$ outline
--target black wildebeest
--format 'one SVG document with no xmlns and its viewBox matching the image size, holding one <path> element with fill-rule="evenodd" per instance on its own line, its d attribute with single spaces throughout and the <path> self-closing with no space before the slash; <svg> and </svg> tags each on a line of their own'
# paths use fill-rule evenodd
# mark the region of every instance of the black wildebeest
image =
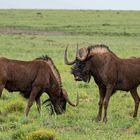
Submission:
<svg viewBox="0 0 140 140">
<path fill-rule="evenodd" d="M 100 97 L 99 104 L 99 110 L 97 118 L 100 122 L 102 114 L 102 106 L 104 106 L 104 116 L 103 121 L 106 122 L 107 120 L 107 110 L 110 98 L 116 90 L 130 91 L 131 94 L 135 102 L 135 108 L 134 112 L 133 117 L 136 117 L 137 115 L 139 104 L 140 99 L 137 92 L 137 87 L 139 86 L 140 82 L 140 58 L 135 58 L 135 57 L 127 59 L 122 59 L 118 57 L 112 52 L 110 50 L 106 45 L 93 45 L 86 48 L 77 49 L 76 59 L 73 61 L 68 61 L 67 56 L 67 49 L 66 47 L 65 54 L 65 63 L 69 65 L 75 64 L 72 69 L 72 73 L 77 81 L 82 81 L 89 82 L 92 75 L 94 79 L 97 85 L 98 85 Z"/>
<path fill-rule="evenodd" d="M 73 104 L 69 99 L 66 90 L 62 88 L 61 81 L 61 79 L 59 73 L 50 57 L 46 56 L 41 57 L 36 59 L 32 61 L 26 61 L 12 60 L 5 58 L 0 58 L 0 97 L 4 88 L 11 92 L 15 91 L 19 91 L 25 98 L 29 98 L 27 106 L 25 111 L 25 115 L 27 116 L 32 105 L 35 100 L 36 102 L 39 113 L 41 108 L 40 97 L 44 91 L 49 95 L 49 100 L 52 104 L 57 115 L 58 114 L 62 114 L 66 109 L 66 103 L 67 101 L 70 105 L 75 106 L 78 104 L 78 98 L 76 104 Z"/>
</svg>

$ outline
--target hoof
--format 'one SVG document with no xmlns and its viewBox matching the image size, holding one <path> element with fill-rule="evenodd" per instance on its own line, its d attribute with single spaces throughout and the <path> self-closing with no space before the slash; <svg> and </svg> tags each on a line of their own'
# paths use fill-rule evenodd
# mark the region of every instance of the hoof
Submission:
<svg viewBox="0 0 140 140">
<path fill-rule="evenodd" d="M 96 120 L 99 121 L 97 122 L 101 121 L 101 117 L 99 116 L 98 115 Z"/>
<path fill-rule="evenodd" d="M 104 118 L 103 121 L 104 122 L 106 123 L 107 122 L 107 118 Z"/>
</svg>

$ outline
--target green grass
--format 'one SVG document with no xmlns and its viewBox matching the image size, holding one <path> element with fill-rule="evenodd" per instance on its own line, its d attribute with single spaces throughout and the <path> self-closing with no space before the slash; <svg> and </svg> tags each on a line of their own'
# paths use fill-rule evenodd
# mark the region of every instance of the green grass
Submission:
<svg viewBox="0 0 140 140">
<path fill-rule="evenodd" d="M 139 36 L 140 32 L 139 23 L 140 25 L 140 20 L 138 17 L 140 16 L 140 12 L 138 11 L 126 11 L 96 11 L 88 10 L 90 11 L 81 10 L 77 11 L 73 10 L 72 11 L 54 10 L 55 11 L 51 10 L 50 11 L 46 10 L 23 10 L 19 11 L 15 10 L 1 10 L 0 13 L 0 27 L 10 27 L 26 29 L 31 30 L 31 29 L 35 30 L 58 31 L 66 32 L 87 34 L 91 35 L 98 34 L 111 35 L 109 36 L 116 35 L 123 35 L 130 36 L 128 35 L 136 36 L 134 35 Z"/>
<path fill-rule="evenodd" d="M 56 139 L 65 140 L 96 140 L 100 139 L 107 140 L 139 140 L 140 134 L 140 113 L 139 111 L 137 119 L 133 119 L 131 115 L 134 109 L 134 103 L 130 94 L 125 92 L 119 91 L 113 96 L 111 98 L 108 111 L 108 121 L 106 124 L 102 122 L 96 122 L 96 117 L 98 110 L 98 103 L 99 97 L 97 85 L 95 84 L 93 78 L 89 84 L 81 82 L 75 82 L 73 77 L 70 73 L 70 66 L 65 65 L 63 58 L 65 47 L 69 44 L 69 59 L 75 59 L 76 45 L 78 43 L 80 47 L 86 47 L 90 44 L 104 43 L 104 44 L 108 45 L 113 52 L 120 57 L 125 58 L 133 56 L 140 57 L 140 41 L 139 37 L 140 33 L 140 11 L 81 11 L 77 11 L 29 10 L 0 10 L 0 30 L 12 29 L 12 31 L 18 29 L 26 31 L 57 32 L 57 34 L 48 35 L 46 34 L 13 34 L 9 31 L 6 33 L 0 34 L 0 56 L 14 59 L 27 60 L 31 60 L 43 55 L 48 54 L 53 60 L 61 75 L 63 86 L 67 91 L 72 101 L 75 101 L 76 93 L 79 92 L 81 101 L 77 109 L 67 105 L 67 111 L 65 114 L 57 116 L 49 116 L 49 109 L 46 109 L 43 105 L 41 117 L 38 113 L 35 104 L 32 107 L 28 118 L 24 118 L 24 108 L 26 107 L 27 101 L 21 97 L 18 93 L 10 93 L 5 90 L 4 89 L 2 97 L 0 100 L 0 140 L 23 140 L 27 137 L 28 133 L 39 130 L 40 128 L 45 129 L 54 129 L 56 134 Z M 42 100 L 43 100 L 47 97 L 44 93 Z M 140 87 L 138 91 L 140 92 Z"/>
</svg>

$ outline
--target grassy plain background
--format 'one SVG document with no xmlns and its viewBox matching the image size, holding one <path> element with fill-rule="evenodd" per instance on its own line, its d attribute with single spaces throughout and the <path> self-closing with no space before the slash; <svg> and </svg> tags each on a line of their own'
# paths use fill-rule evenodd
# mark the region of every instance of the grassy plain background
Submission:
<svg viewBox="0 0 140 140">
<path fill-rule="evenodd" d="M 74 101 L 77 92 L 79 92 L 81 102 L 77 108 L 73 108 L 67 104 L 67 111 L 65 114 L 57 116 L 49 116 L 49 110 L 43 107 L 41 116 L 38 114 L 35 103 L 31 109 L 28 119 L 25 119 L 23 114 L 27 101 L 21 97 L 18 93 L 9 93 L 4 89 L 2 97 L 0 100 L 0 140 L 25 140 L 26 135 L 31 131 L 41 128 L 51 128 L 55 130 L 57 139 L 64 140 L 86 140 L 84 139 L 93 140 L 101 139 L 104 140 L 132 140 L 138 140 L 140 136 L 140 113 L 138 113 L 137 119 L 133 119 L 131 115 L 134 109 L 134 103 L 130 94 L 119 90 L 111 99 L 108 111 L 108 121 L 106 124 L 102 122 L 96 122 L 96 117 L 98 109 L 98 102 L 99 98 L 98 89 L 93 79 L 87 84 L 82 82 L 76 83 L 70 73 L 70 67 L 64 64 L 63 56 L 66 45 L 69 45 L 69 58 L 74 60 L 76 48 L 76 44 L 78 43 L 80 47 L 86 47 L 90 44 L 102 43 L 108 45 L 111 50 L 120 57 L 125 58 L 133 56 L 140 57 L 140 11 L 86 11 L 82 10 L 78 11 L 52 10 L 0 10 L 0 57 L 7 57 L 12 59 L 31 60 L 37 57 L 47 54 L 52 58 L 61 75 L 63 86 L 68 92 L 71 99 Z M 45 94 L 41 99 L 47 98 Z M 13 110 L 12 105 L 16 106 Z"/>
</svg>

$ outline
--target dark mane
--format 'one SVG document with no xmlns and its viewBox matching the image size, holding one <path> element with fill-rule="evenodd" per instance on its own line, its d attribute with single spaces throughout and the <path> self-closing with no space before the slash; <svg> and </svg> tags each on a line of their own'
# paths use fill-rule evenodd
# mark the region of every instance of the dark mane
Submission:
<svg viewBox="0 0 140 140">
<path fill-rule="evenodd" d="M 104 53 L 108 52 L 114 55 L 115 56 L 117 55 L 113 53 L 109 48 L 109 47 L 103 44 L 95 44 L 97 45 L 92 45 L 88 47 L 88 51 L 94 53 Z"/>
<path fill-rule="evenodd" d="M 52 59 L 47 55 L 43 55 L 43 56 L 36 58 L 37 59 L 45 60 L 48 61 L 49 65 L 50 63 L 50 66 L 52 69 L 60 85 L 61 86 L 62 86 L 60 74 L 58 70 L 54 64 Z"/>
<path fill-rule="evenodd" d="M 47 60 L 51 60 L 53 62 L 51 58 L 47 55 L 44 55 L 35 59 Z"/>
<path fill-rule="evenodd" d="M 88 48 L 88 50 L 90 50 L 98 48 L 104 48 L 108 50 L 110 52 L 111 52 L 108 46 L 107 46 L 103 44 L 97 44 L 95 45 L 90 45 Z"/>
</svg>

